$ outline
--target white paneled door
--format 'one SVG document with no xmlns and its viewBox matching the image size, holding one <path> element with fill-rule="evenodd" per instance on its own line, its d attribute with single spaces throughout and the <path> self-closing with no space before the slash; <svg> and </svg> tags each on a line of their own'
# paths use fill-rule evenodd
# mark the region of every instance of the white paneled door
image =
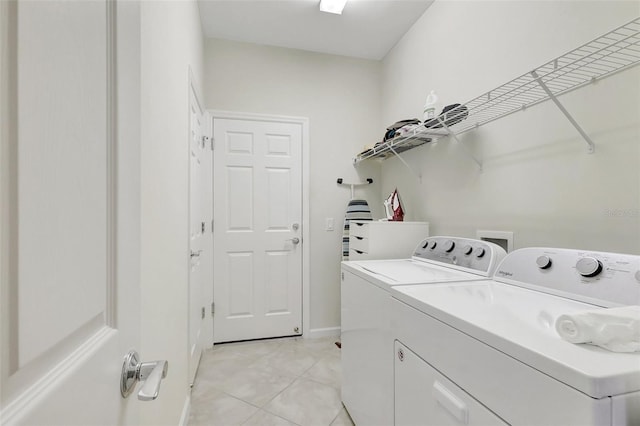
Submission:
<svg viewBox="0 0 640 426">
<path fill-rule="evenodd" d="M 213 345 L 212 333 L 209 321 L 211 317 L 213 244 L 212 239 L 212 146 L 206 118 L 193 85 L 190 94 L 190 136 L 189 141 L 190 163 L 190 264 L 189 287 L 189 347 L 190 351 L 189 378 L 193 384 L 203 347 Z"/>
<path fill-rule="evenodd" d="M 139 188 L 140 148 L 139 5 L 131 1 L 0 1 L 0 277 L 0 425 L 120 425 L 137 424 L 139 402 L 134 394 L 126 399 L 121 396 L 120 382 L 124 356 L 131 349 L 140 349 L 139 241 L 140 235 Z"/>
<path fill-rule="evenodd" d="M 214 298 L 215 304 L 214 341 L 221 342 L 294 335 L 302 334 L 302 137 L 302 123 L 222 118 L 214 118 L 213 123 L 215 145 L 214 154 Z"/>
</svg>

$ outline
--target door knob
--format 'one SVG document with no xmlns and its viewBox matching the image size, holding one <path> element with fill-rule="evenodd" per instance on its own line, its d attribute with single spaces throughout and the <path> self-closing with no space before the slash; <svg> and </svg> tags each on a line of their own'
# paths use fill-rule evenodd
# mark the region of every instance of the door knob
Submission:
<svg viewBox="0 0 640 426">
<path fill-rule="evenodd" d="M 300 243 L 300 239 L 298 237 L 294 237 L 294 238 L 289 239 L 286 241 L 290 241 L 295 245 L 296 245 Z"/>
<path fill-rule="evenodd" d="M 138 399 L 144 401 L 149 401 L 157 398 L 159 391 L 161 380 L 166 377 L 168 369 L 168 362 L 164 360 L 141 363 L 137 352 L 132 349 L 125 357 L 122 370 L 121 383 L 121 394 L 123 398 L 128 397 L 133 391 L 138 381 L 143 381 L 142 389 L 138 392 Z"/>
</svg>

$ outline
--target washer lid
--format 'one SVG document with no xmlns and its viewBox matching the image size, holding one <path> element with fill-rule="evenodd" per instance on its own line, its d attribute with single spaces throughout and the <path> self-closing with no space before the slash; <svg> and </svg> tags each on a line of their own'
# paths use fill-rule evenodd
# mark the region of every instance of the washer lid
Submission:
<svg viewBox="0 0 640 426">
<path fill-rule="evenodd" d="M 600 398 L 640 390 L 640 353 L 615 353 L 589 344 L 572 344 L 562 339 L 555 331 L 555 321 L 560 315 L 595 309 L 600 307 L 528 289 L 493 281 L 486 281 L 472 284 L 459 283 L 424 286 L 418 285 L 395 287 L 392 291 L 393 296 L 427 314 L 434 317 L 516 359 L 595 398 Z"/>
<path fill-rule="evenodd" d="M 486 280 L 484 276 L 461 271 L 451 268 L 414 260 L 410 259 L 398 259 L 396 260 L 372 260 L 343 262 L 343 268 L 358 275 L 379 286 L 387 289 L 392 286 L 412 284 L 443 283 L 465 281 Z"/>
</svg>

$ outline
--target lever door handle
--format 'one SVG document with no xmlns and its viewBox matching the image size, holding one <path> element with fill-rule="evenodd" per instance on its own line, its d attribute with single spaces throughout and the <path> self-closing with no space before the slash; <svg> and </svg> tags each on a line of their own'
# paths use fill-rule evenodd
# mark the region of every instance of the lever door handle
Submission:
<svg viewBox="0 0 640 426">
<path fill-rule="evenodd" d="M 300 243 L 300 239 L 298 237 L 294 237 L 294 238 L 289 239 L 286 241 L 290 241 L 295 245 L 296 245 Z"/>
<path fill-rule="evenodd" d="M 200 256 L 203 250 L 200 250 L 194 251 L 193 250 L 190 252 L 190 256 L 191 258 L 198 257 Z"/>
<path fill-rule="evenodd" d="M 168 362 L 164 360 L 144 363 L 140 363 L 139 380 L 144 381 L 143 385 L 138 394 L 138 399 L 144 401 L 148 401 L 156 399 L 158 396 L 161 380 L 166 377 L 168 366 Z"/>
<path fill-rule="evenodd" d="M 133 391 L 137 382 L 142 381 L 143 385 L 138 394 L 138 399 L 144 401 L 149 401 L 157 398 L 159 391 L 161 380 L 166 377 L 168 369 L 168 362 L 164 360 L 143 363 L 139 362 L 139 356 L 137 352 L 132 349 L 125 357 L 122 370 L 121 383 L 121 394 L 123 398 L 128 397 Z"/>
</svg>

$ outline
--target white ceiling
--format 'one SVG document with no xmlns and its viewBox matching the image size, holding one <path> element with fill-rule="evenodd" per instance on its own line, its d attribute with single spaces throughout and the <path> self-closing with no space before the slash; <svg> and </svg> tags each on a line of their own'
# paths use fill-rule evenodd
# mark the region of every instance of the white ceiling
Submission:
<svg viewBox="0 0 640 426">
<path fill-rule="evenodd" d="M 432 3 L 434 0 L 349 0 L 341 16 L 322 12 L 318 10 L 319 0 L 198 0 L 203 30 L 206 37 L 217 38 L 312 51 L 368 59 L 382 59 Z"/>
</svg>

